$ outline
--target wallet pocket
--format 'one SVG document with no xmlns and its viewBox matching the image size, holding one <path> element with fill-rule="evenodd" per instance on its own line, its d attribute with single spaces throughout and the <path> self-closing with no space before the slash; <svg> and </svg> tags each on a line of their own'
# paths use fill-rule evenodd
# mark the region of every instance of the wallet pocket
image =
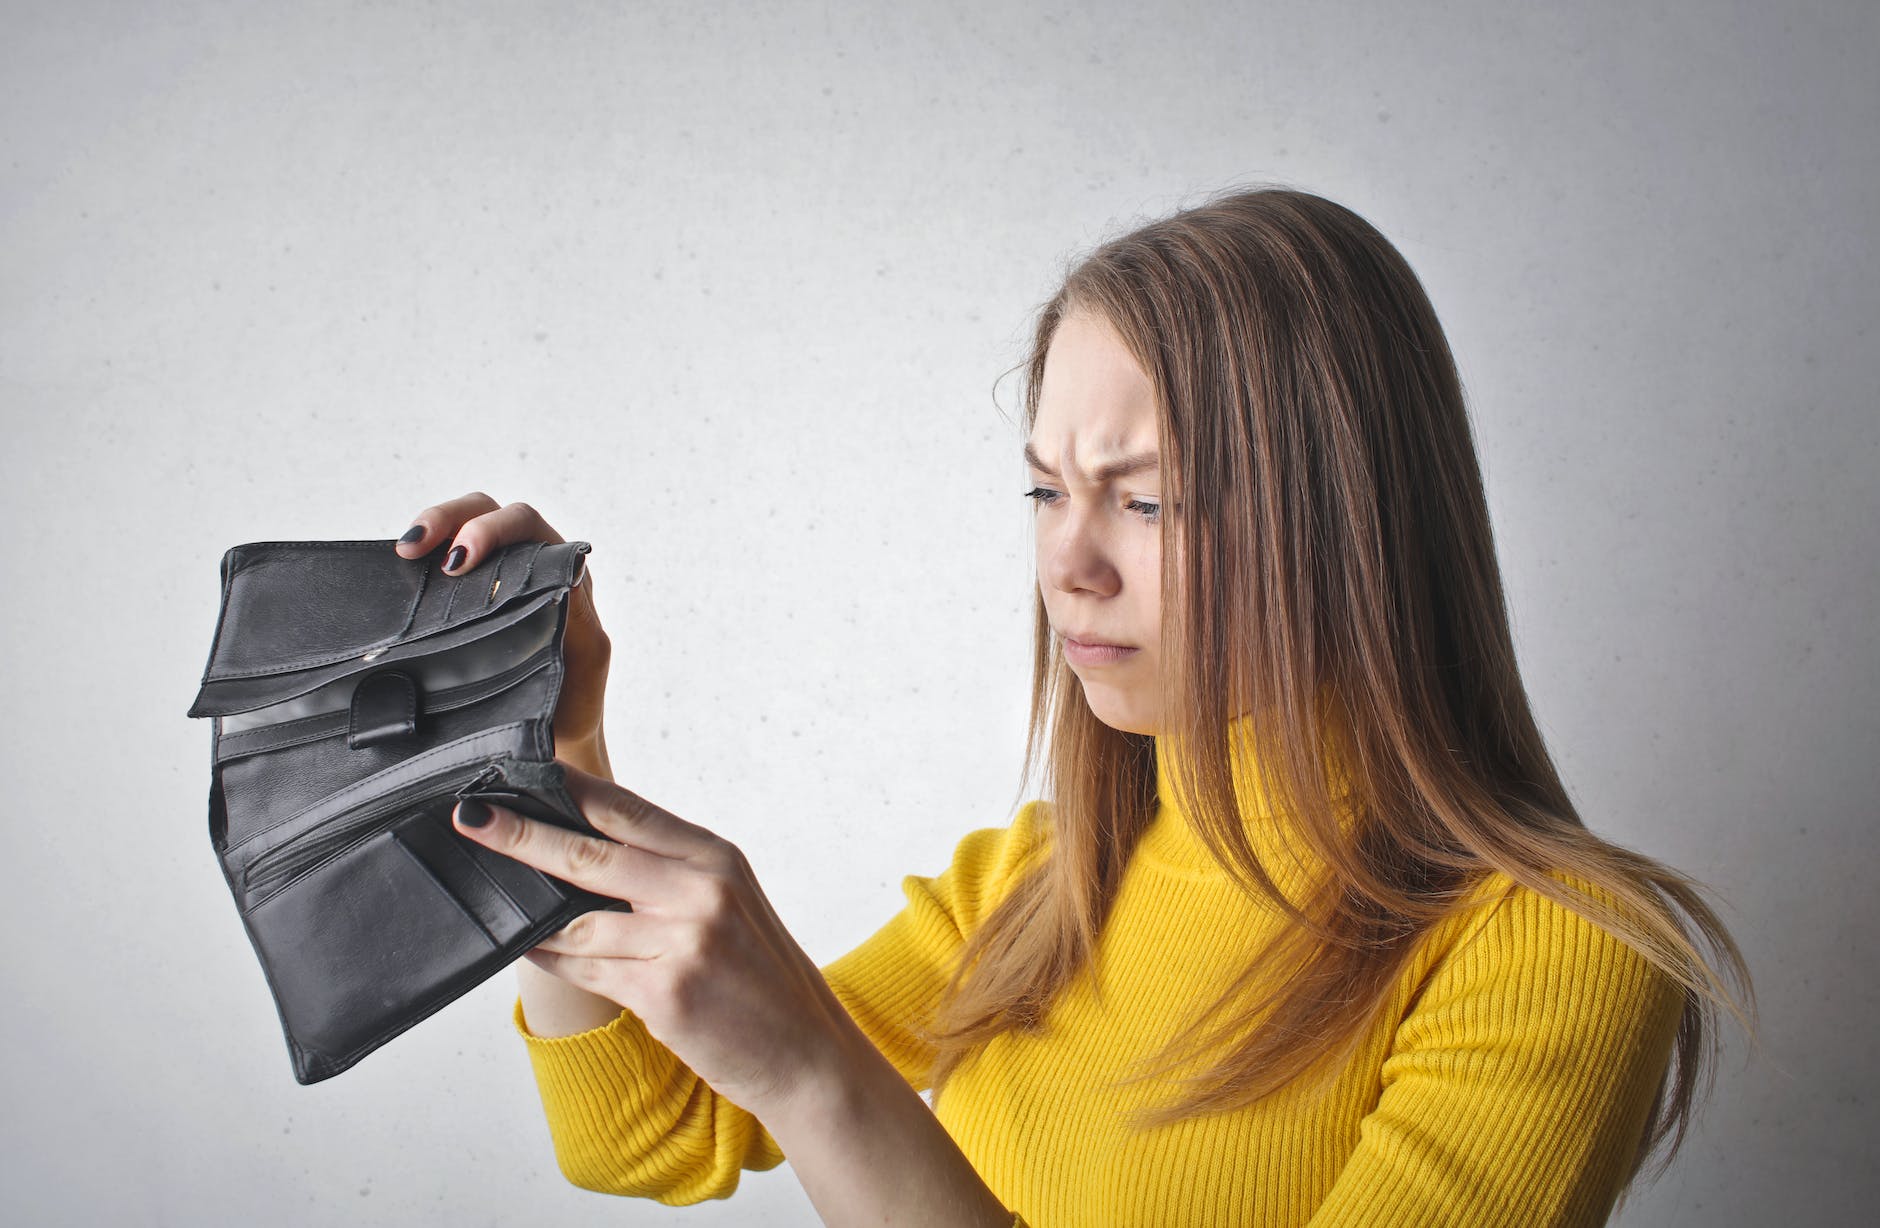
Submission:
<svg viewBox="0 0 1880 1228">
<path fill-rule="evenodd" d="M 217 717 L 213 753 L 226 801 L 227 827 L 212 832 L 218 846 L 233 851 L 285 825 L 293 827 L 314 800 L 390 791 L 416 757 L 469 759 L 451 752 L 464 739 L 497 729 L 513 730 L 513 751 L 544 759 L 554 755 L 547 729 L 562 680 L 559 645 L 567 604 L 550 600 L 526 613 L 512 612 L 458 628 L 467 638 L 439 651 L 415 652 L 389 665 L 375 664 L 261 707 Z M 283 683 L 291 691 L 299 688 L 291 678 L 250 681 Z M 428 640 L 406 647 L 430 647 Z"/>
<path fill-rule="evenodd" d="M 386 1030 L 402 1030 L 509 961 L 481 918 L 412 852 L 400 833 L 408 828 L 448 823 L 452 799 L 446 796 L 410 809 L 395 825 L 372 832 L 340 854 L 327 858 L 246 912 L 247 923 L 270 980 L 299 1071 L 316 1075 L 380 1040 Z M 532 919 L 516 908 L 504 926 L 510 938 L 526 930 Z M 434 973 L 439 964 L 453 968 L 453 981 L 439 985 Z"/>
<path fill-rule="evenodd" d="M 447 819 L 463 788 L 488 775 L 488 770 L 482 764 L 437 778 L 419 780 L 328 820 L 253 857 L 238 875 L 248 907 L 259 908 L 272 896 L 299 878 L 344 855 L 349 848 L 400 822 L 442 806 Z"/>
</svg>

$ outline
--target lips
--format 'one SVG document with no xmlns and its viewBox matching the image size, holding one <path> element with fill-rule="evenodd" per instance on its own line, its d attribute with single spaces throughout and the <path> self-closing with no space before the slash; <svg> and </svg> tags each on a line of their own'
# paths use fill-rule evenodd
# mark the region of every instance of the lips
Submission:
<svg viewBox="0 0 1880 1228">
<path fill-rule="evenodd" d="M 1066 640 L 1084 647 L 1097 648 L 1129 648 L 1133 646 L 1105 639 L 1096 635 L 1069 634 L 1060 632 Z"/>
<path fill-rule="evenodd" d="M 1133 647 L 1120 645 L 1096 644 L 1067 637 L 1064 647 L 1065 658 L 1074 665 L 1087 668 L 1105 666 L 1132 659 L 1139 650 Z"/>
</svg>

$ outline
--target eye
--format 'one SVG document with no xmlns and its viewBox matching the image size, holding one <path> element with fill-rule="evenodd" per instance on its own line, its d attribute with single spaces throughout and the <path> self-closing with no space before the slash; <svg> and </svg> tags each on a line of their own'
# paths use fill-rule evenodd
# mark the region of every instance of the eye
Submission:
<svg viewBox="0 0 1880 1228">
<path fill-rule="evenodd" d="M 1153 524 L 1158 523 L 1161 511 L 1161 504 L 1140 500 L 1129 500 L 1124 504 L 1125 508 L 1137 514 L 1147 523 Z M 1041 506 L 1052 506 L 1063 497 L 1060 492 L 1041 487 L 1035 487 L 1024 492 L 1025 497 L 1031 499 Z"/>
</svg>

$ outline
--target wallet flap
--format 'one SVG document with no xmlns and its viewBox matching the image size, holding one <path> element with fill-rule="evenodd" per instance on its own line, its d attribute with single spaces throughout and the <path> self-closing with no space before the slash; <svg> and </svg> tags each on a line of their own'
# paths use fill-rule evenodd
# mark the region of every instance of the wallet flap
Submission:
<svg viewBox="0 0 1880 1228">
<path fill-rule="evenodd" d="M 447 631 L 406 641 L 383 650 L 362 654 L 313 669 L 212 681 L 203 685 L 188 715 L 193 717 L 238 715 L 300 697 L 349 675 L 370 671 L 418 656 L 430 656 L 502 632 L 560 597 L 560 590 L 538 594 L 525 601 L 512 602 L 486 617 L 453 626 Z"/>
<path fill-rule="evenodd" d="M 459 577 L 441 573 L 442 549 L 416 561 L 399 558 L 387 540 L 358 542 L 250 543 L 231 548 L 222 558 L 223 598 L 211 655 L 189 717 L 230 715 L 292 698 L 342 677 L 419 654 L 435 652 L 491 634 L 556 599 L 581 577 L 589 543 L 513 542 Z"/>
<path fill-rule="evenodd" d="M 349 706 L 348 746 L 355 749 L 413 738 L 417 733 L 421 703 L 418 682 L 410 673 L 394 668 L 366 674 L 355 683 Z"/>
</svg>

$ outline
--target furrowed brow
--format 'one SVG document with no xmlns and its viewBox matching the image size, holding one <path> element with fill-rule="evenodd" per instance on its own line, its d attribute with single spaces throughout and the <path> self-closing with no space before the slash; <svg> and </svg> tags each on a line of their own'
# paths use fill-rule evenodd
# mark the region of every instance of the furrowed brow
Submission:
<svg viewBox="0 0 1880 1228">
<path fill-rule="evenodd" d="M 1100 484 L 1125 475 L 1159 467 L 1159 453 L 1151 451 L 1123 456 L 1098 466 L 1091 475 L 1092 484 Z M 1044 462 L 1029 440 L 1024 446 L 1024 456 L 1028 464 L 1051 477 L 1061 477 L 1059 473 Z"/>
</svg>

